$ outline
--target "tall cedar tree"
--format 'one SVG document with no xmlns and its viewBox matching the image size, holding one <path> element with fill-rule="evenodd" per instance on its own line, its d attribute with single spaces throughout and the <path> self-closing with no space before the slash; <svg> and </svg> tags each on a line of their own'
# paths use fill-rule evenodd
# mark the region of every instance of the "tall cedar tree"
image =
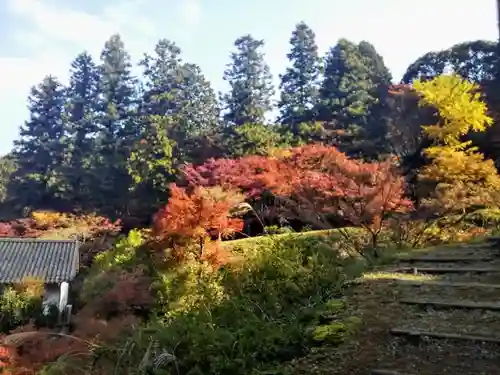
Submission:
<svg viewBox="0 0 500 375">
<path fill-rule="evenodd" d="M 364 154 L 372 157 L 376 157 L 390 150 L 390 146 L 387 140 L 388 126 L 390 108 L 388 103 L 389 99 L 389 89 L 392 80 L 392 76 L 389 70 L 385 65 L 383 57 L 378 53 L 373 45 L 365 41 L 361 41 L 358 46 L 360 53 L 365 59 L 365 63 L 368 67 L 369 77 L 372 83 L 372 87 L 370 94 L 374 99 L 369 109 L 369 116 L 366 125 L 365 133 L 369 142 L 365 141 Z"/>
<path fill-rule="evenodd" d="M 13 175 L 17 169 L 17 164 L 15 159 L 12 154 L 8 154 L 0 157 L 0 204 L 9 203 L 9 199 L 14 198 L 9 194 L 10 191 L 12 180 Z"/>
<path fill-rule="evenodd" d="M 366 127 L 371 106 L 374 102 L 372 91 L 374 86 L 370 76 L 370 70 L 365 58 L 361 53 L 357 45 L 345 39 L 341 39 L 335 46 L 331 48 L 325 59 L 325 71 L 320 90 L 320 96 L 317 109 L 318 120 L 330 123 L 348 137 L 343 137 L 339 142 L 339 147 L 347 152 L 357 151 L 355 141 L 359 141 L 362 137 L 362 132 Z"/>
<path fill-rule="evenodd" d="M 100 188 L 99 199 L 104 208 L 111 213 L 119 213 L 123 211 L 130 180 L 126 166 L 126 162 L 130 154 L 130 150 L 138 132 L 136 86 L 136 81 L 131 72 L 132 65 L 130 56 L 125 49 L 123 41 L 119 35 L 114 35 L 106 42 L 101 55 L 99 95 L 100 96 L 98 122 L 98 133 L 97 144 L 99 152 L 97 180 L 95 182 Z"/>
<path fill-rule="evenodd" d="M 146 82 L 143 104 L 147 114 L 166 116 L 176 116 L 177 125 L 170 132 L 175 141 L 179 143 L 186 140 L 208 135 L 218 130 L 219 124 L 219 112 L 217 100 L 215 93 L 197 65 L 183 62 L 180 56 L 182 50 L 174 43 L 164 39 L 159 41 L 156 47 L 154 56 L 146 55 L 141 64 L 144 69 L 144 75 Z"/>
<path fill-rule="evenodd" d="M 178 99 L 179 103 L 178 116 L 179 125 L 175 135 L 175 140 L 178 146 L 176 149 L 177 157 L 182 163 L 187 162 L 202 162 L 208 158 L 218 154 L 219 136 L 221 132 L 221 122 L 219 118 L 220 113 L 219 106 L 216 94 L 211 86 L 210 82 L 206 79 L 198 65 L 190 63 L 184 63 L 181 67 L 182 84 Z"/>
<path fill-rule="evenodd" d="M 129 161 L 129 171 L 134 179 L 135 183 L 146 183 L 163 193 L 167 188 L 167 182 L 173 179 L 176 166 L 187 161 L 198 161 L 199 156 L 208 150 L 208 140 L 218 129 L 219 125 L 217 99 L 213 90 L 204 77 L 199 67 L 193 64 L 184 63 L 180 57 L 181 49 L 174 43 L 164 39 L 157 43 L 154 55 L 146 55 L 140 64 L 144 70 L 145 84 L 142 102 L 143 124 L 142 132 Z"/>
<path fill-rule="evenodd" d="M 311 121 L 313 118 L 312 110 L 315 106 L 318 98 L 319 84 L 318 80 L 321 72 L 321 60 L 318 54 L 318 48 L 315 39 L 315 34 L 309 26 L 302 22 L 298 24 L 293 32 L 290 40 L 291 50 L 287 55 L 291 63 L 291 67 L 287 68 L 286 73 L 280 76 L 281 82 L 280 81 L 281 96 L 278 106 L 280 113 L 279 121 L 290 129 L 293 135 L 299 134 L 298 124 Z"/>
<path fill-rule="evenodd" d="M 250 35 L 246 35 L 237 39 L 234 44 L 237 51 L 231 54 L 231 61 L 224 73 L 223 79 L 228 82 L 230 86 L 230 91 L 221 98 L 227 112 L 224 117 L 229 124 L 238 126 L 248 123 L 255 123 L 259 124 L 265 122 L 265 114 L 272 109 L 271 97 L 274 93 L 272 82 L 272 77 L 268 66 L 264 60 L 264 54 L 260 51 L 264 45 L 264 41 L 255 39 Z"/>
<path fill-rule="evenodd" d="M 59 166 L 65 164 L 66 158 L 65 152 L 66 148 L 64 144 L 66 134 L 63 119 L 63 112 L 65 101 L 65 90 L 55 77 L 48 76 L 37 86 L 32 88 L 29 98 L 29 105 L 30 119 L 20 128 L 20 139 L 16 141 L 14 155 L 18 162 L 18 170 L 16 174 L 16 193 L 21 207 L 37 208 L 41 207 L 60 208 L 55 198 L 60 194 L 61 181 L 58 171 Z"/>
<path fill-rule="evenodd" d="M 99 73 L 97 67 L 90 54 L 83 52 L 76 57 L 71 65 L 69 84 L 67 91 L 67 101 L 66 106 L 69 135 L 70 139 L 71 159 L 69 169 L 65 175 L 71 190 L 71 200 L 75 207 L 84 207 L 92 202 L 92 189 L 91 168 L 92 156 L 95 151 L 95 136 L 98 129 L 96 123 L 97 117 L 99 86 Z"/>
<path fill-rule="evenodd" d="M 180 56 L 181 50 L 176 44 L 166 39 L 161 39 L 155 46 L 154 54 L 145 54 L 140 64 L 143 69 L 144 82 L 141 103 L 141 119 L 143 124 L 139 138 L 135 145 L 128 161 L 128 170 L 133 179 L 133 187 L 137 194 L 142 193 L 153 199 L 154 203 L 158 198 L 155 193 L 162 195 L 166 194 L 168 189 L 167 184 L 172 181 L 175 171 L 174 149 L 176 144 L 172 133 L 173 129 L 179 130 L 181 126 L 178 121 L 178 115 L 182 105 L 179 100 L 181 95 L 183 80 L 181 69 L 182 63 Z M 148 190 L 148 194 L 143 193 Z"/>
</svg>

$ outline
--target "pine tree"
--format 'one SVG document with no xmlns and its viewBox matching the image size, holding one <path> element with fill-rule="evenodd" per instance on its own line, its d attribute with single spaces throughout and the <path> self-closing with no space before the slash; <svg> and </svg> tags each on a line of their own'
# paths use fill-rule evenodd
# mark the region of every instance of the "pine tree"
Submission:
<svg viewBox="0 0 500 375">
<path fill-rule="evenodd" d="M 146 54 L 140 64 L 143 69 L 143 74 L 145 79 L 141 113 L 144 115 L 168 115 L 176 112 L 176 108 L 175 100 L 181 87 L 183 78 L 181 75 L 180 67 L 182 63 L 180 56 L 181 52 L 180 48 L 174 43 L 166 39 L 162 39 L 156 45 L 154 55 Z"/>
<path fill-rule="evenodd" d="M 182 62 L 180 48 L 174 43 L 163 38 L 157 43 L 154 55 L 146 55 L 140 63 L 144 70 L 144 90 L 141 107 L 142 119 L 142 131 L 128 162 L 128 170 L 134 181 L 134 189 L 137 194 L 147 191 L 147 195 L 155 203 L 166 198 L 168 191 L 168 183 L 175 180 L 178 166 L 187 162 L 200 162 L 200 156 L 211 150 L 207 142 L 219 129 L 219 112 L 215 93 L 197 65 Z"/>
<path fill-rule="evenodd" d="M 364 131 L 366 135 L 366 139 L 364 147 L 364 154 L 367 156 L 376 157 L 389 151 L 390 147 L 387 136 L 388 132 L 388 124 L 390 112 L 389 103 L 389 88 L 393 77 L 385 64 L 382 56 L 378 53 L 373 45 L 365 41 L 361 41 L 358 46 L 360 53 L 364 57 L 366 66 L 368 67 L 368 77 L 372 84 L 372 88 L 369 93 L 373 99 L 369 108 L 369 113 L 366 125 Z"/>
<path fill-rule="evenodd" d="M 181 50 L 176 44 L 167 40 L 160 40 L 156 47 L 154 56 L 147 55 L 141 64 L 144 68 L 144 75 L 146 79 L 145 90 L 143 105 L 147 115 L 176 117 L 163 122 L 170 125 L 165 129 L 168 137 L 177 145 L 174 151 L 174 156 L 179 163 L 191 161 L 194 152 L 199 154 L 200 150 L 195 143 L 202 137 L 212 137 L 220 130 L 219 109 L 216 95 L 210 84 L 206 79 L 197 65 L 183 62 L 180 56 Z M 159 119 L 155 118 L 153 122 L 157 123 Z"/>
<path fill-rule="evenodd" d="M 290 129 L 295 136 L 298 132 L 297 125 L 303 122 L 311 121 L 314 118 L 311 112 L 317 102 L 319 85 L 318 79 L 321 72 L 321 61 L 318 54 L 318 48 L 315 41 L 315 34 L 311 28 L 302 22 L 298 24 L 293 32 L 290 40 L 291 50 L 287 55 L 291 63 L 291 67 L 287 68 L 286 73 L 280 76 L 281 99 L 278 104 L 280 115 L 279 121 Z"/>
<path fill-rule="evenodd" d="M 385 64 L 383 57 L 377 52 L 374 46 L 370 43 L 366 41 L 361 41 L 358 46 L 360 54 L 365 57 L 369 70 L 369 76 L 372 81 L 374 85 L 387 85 L 391 84 L 392 76 L 389 70 Z"/>
<path fill-rule="evenodd" d="M 369 106 L 373 100 L 369 93 L 373 86 L 369 76 L 369 71 L 364 58 L 360 52 L 358 46 L 351 42 L 345 39 L 341 39 L 329 52 L 325 60 L 325 69 L 323 81 L 320 90 L 319 119 L 322 121 L 334 121 L 341 128 L 346 129 L 352 126 L 363 126 L 366 122 L 366 118 L 369 112 Z"/>
<path fill-rule="evenodd" d="M 71 164 L 65 174 L 71 189 L 71 199 L 76 208 L 91 204 L 92 183 L 90 172 L 92 156 L 95 151 L 95 136 L 98 129 L 96 122 L 97 116 L 99 85 L 99 72 L 90 54 L 83 52 L 76 57 L 71 65 L 69 85 L 67 92 L 67 102 L 66 107 L 71 149 Z"/>
<path fill-rule="evenodd" d="M 100 120 L 101 134 L 105 140 L 113 141 L 135 132 L 128 129 L 129 125 L 127 120 L 133 115 L 135 107 L 137 103 L 136 92 L 136 86 L 137 82 L 136 78 L 132 76 L 131 69 L 132 67 L 130 54 L 126 51 L 123 41 L 117 33 L 107 41 L 101 54 L 100 77 L 100 84 L 99 89 L 101 97 L 100 108 L 101 113 Z"/>
<path fill-rule="evenodd" d="M 19 199 L 20 208 L 27 207 L 57 207 L 59 194 L 61 189 L 61 177 L 57 172 L 59 167 L 67 162 L 66 132 L 63 119 L 63 112 L 65 101 L 65 89 L 54 76 L 48 76 L 37 86 L 32 88 L 29 97 L 29 105 L 30 119 L 20 128 L 20 139 L 15 142 L 15 150 L 14 155 L 17 159 L 18 169 L 16 176 L 16 189 Z"/>
<path fill-rule="evenodd" d="M 325 59 L 325 70 L 323 80 L 321 84 L 319 102 L 316 110 L 318 114 L 317 120 L 331 124 L 339 136 L 335 142 L 343 151 L 354 154 L 361 154 L 363 133 L 367 125 L 371 107 L 375 101 L 372 94 L 374 85 L 370 78 L 370 71 L 366 59 L 361 53 L 357 45 L 345 39 L 341 39 L 335 46 L 331 48 Z"/>
<path fill-rule="evenodd" d="M 203 74 L 199 66 L 189 63 L 184 63 L 181 68 L 183 79 L 182 94 L 182 107 L 179 112 L 183 118 L 186 135 L 193 137 L 213 134 L 220 130 L 219 109 L 217 98 L 215 92 Z"/>
<path fill-rule="evenodd" d="M 127 200 L 128 188 L 131 181 L 126 164 L 133 145 L 138 135 L 140 122 L 137 117 L 138 102 L 136 89 L 137 81 L 131 72 L 132 65 L 130 56 L 126 50 L 120 35 L 114 35 L 106 42 L 101 55 L 101 63 L 99 67 L 99 96 L 98 133 L 96 144 L 99 151 L 98 159 L 95 163 L 96 167 L 95 183 L 99 188 L 99 204 L 109 213 L 119 213 L 124 210 Z"/>
<path fill-rule="evenodd" d="M 264 41 L 255 39 L 250 35 L 246 35 L 237 39 L 234 44 L 237 50 L 231 54 L 231 61 L 224 73 L 224 80 L 228 82 L 230 86 L 230 91 L 221 98 L 227 112 L 224 117 L 229 124 L 238 126 L 247 123 L 255 123 L 259 124 L 264 122 L 266 113 L 272 109 L 271 98 L 274 92 L 272 84 L 272 77 L 270 73 L 268 65 L 264 62 L 264 54 L 260 51 L 264 45 Z"/>
</svg>

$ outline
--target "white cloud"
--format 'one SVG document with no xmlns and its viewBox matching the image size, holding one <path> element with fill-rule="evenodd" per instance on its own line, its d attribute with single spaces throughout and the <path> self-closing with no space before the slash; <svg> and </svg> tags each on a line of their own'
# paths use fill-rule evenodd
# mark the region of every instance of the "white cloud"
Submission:
<svg viewBox="0 0 500 375">
<path fill-rule="evenodd" d="M 60 8 L 46 4 L 38 0 L 9 0 L 9 7 L 13 14 L 23 18 L 30 23 L 32 28 L 36 31 L 37 35 L 41 35 L 49 41 L 66 42 L 74 43 L 78 45 L 86 45 L 93 44 L 100 35 L 112 32 L 113 25 L 104 19 L 82 12 L 69 9 Z"/>
<path fill-rule="evenodd" d="M 106 39 L 114 33 L 119 33 L 124 38 L 127 50 L 136 58 L 140 58 L 143 52 L 154 45 L 156 32 L 155 23 L 150 21 L 144 14 L 143 0 L 122 0 L 119 4 L 105 7 L 98 15 L 76 10 L 66 6 L 57 6 L 42 0 L 7 0 L 9 16 L 15 19 L 14 28 L 10 30 L 10 36 L 23 52 L 22 57 L 0 57 L 0 99 L 4 104 L 0 110 L 0 117 L 7 122 L 9 142 L 17 136 L 17 127 L 27 118 L 26 100 L 30 87 L 40 82 L 45 75 L 51 74 L 57 76 L 64 84 L 67 80 L 70 61 L 79 53 L 86 49 L 97 58 Z M 0 143 L 0 154 L 6 151 L 9 147 L 4 138 Z"/>
<path fill-rule="evenodd" d="M 199 0 L 181 0 L 182 2 L 180 9 L 182 18 L 188 26 L 196 26 L 200 23 L 202 15 L 202 8 Z"/>
</svg>

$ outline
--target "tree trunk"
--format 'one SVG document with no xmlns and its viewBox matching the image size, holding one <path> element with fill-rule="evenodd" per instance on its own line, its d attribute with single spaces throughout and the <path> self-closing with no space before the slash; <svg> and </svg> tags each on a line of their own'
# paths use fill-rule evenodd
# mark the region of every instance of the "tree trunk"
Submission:
<svg viewBox="0 0 500 375">
<path fill-rule="evenodd" d="M 497 73 L 497 80 L 500 81 L 500 0 L 497 0 L 497 27 L 498 31 L 497 40 L 497 68 L 496 66 Z"/>
</svg>

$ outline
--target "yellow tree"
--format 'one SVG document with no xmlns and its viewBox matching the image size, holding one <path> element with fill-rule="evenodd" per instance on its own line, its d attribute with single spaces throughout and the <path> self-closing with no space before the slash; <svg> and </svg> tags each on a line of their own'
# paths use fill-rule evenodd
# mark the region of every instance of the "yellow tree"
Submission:
<svg viewBox="0 0 500 375">
<path fill-rule="evenodd" d="M 424 132 L 428 138 L 432 140 L 433 144 L 425 150 L 425 155 L 432 161 L 420 171 L 419 180 L 426 189 L 430 199 L 424 201 L 442 214 L 460 211 L 465 212 L 471 208 L 479 206 L 486 207 L 496 206 L 500 190 L 500 178 L 492 161 L 484 159 L 484 155 L 471 146 L 471 142 L 463 140 L 469 132 L 478 132 L 486 130 L 494 122 L 487 114 L 487 106 L 481 99 L 478 87 L 456 75 L 443 75 L 426 82 L 418 81 L 414 83 L 414 87 L 421 97 L 420 102 L 421 106 L 430 106 L 436 110 L 437 123 L 423 126 Z"/>
</svg>

